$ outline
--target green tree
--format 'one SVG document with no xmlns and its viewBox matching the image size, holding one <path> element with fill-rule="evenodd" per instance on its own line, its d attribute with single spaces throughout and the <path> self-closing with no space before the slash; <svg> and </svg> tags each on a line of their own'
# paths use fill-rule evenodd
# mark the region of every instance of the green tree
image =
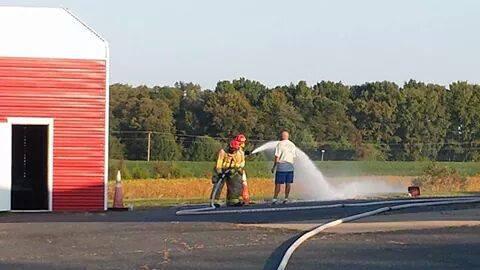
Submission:
<svg viewBox="0 0 480 270">
<path fill-rule="evenodd" d="M 222 143 L 208 136 L 202 136 L 196 138 L 190 147 L 187 151 L 188 159 L 194 161 L 210 161 L 215 160 L 218 153 L 220 149 L 222 149 L 223 145 Z"/>
<path fill-rule="evenodd" d="M 321 81 L 313 86 L 313 90 L 315 97 L 313 101 L 313 107 L 312 111 L 307 119 L 307 124 L 313 132 L 318 143 L 324 148 L 329 150 L 329 157 L 345 159 L 352 159 L 356 157 L 355 154 L 361 146 L 361 139 L 359 140 L 357 131 L 348 112 L 349 106 L 351 105 L 350 92 L 350 88 L 341 82 Z"/>
<path fill-rule="evenodd" d="M 233 80 L 232 84 L 234 89 L 238 91 L 244 95 L 247 99 L 251 105 L 257 108 L 261 105 L 261 101 L 268 91 L 267 87 L 259 82 L 257 81 L 250 80 L 243 78 L 241 78 L 237 80 Z"/>
<path fill-rule="evenodd" d="M 410 81 L 401 89 L 393 82 L 369 82 L 359 85 L 349 86 L 340 82 L 322 81 L 312 86 L 303 81 L 270 89 L 258 81 L 242 78 L 231 81 L 218 81 L 214 91 L 201 89 L 198 84 L 179 82 L 172 86 L 133 86 L 125 84 L 114 84 L 110 86 L 110 154 L 111 158 L 145 159 L 147 154 L 147 131 L 157 131 L 152 137 L 152 159 L 170 160 L 182 158 L 179 153 L 185 148 L 185 158 L 206 159 L 208 155 L 199 146 L 200 142 L 187 139 L 179 140 L 175 137 L 180 134 L 179 138 L 191 138 L 185 135 L 204 135 L 227 138 L 242 131 L 251 141 L 276 139 L 281 128 L 289 130 L 294 141 L 302 148 L 320 148 L 328 150 L 328 158 L 351 159 L 393 159 L 412 160 L 427 159 L 450 160 L 480 160 L 480 86 L 463 82 L 453 82 L 448 89 L 437 85 Z M 206 140 L 206 148 L 217 148 L 210 140 Z M 198 148 L 199 154 L 193 155 L 193 150 Z M 318 155 L 315 151 L 308 154 Z"/>
<path fill-rule="evenodd" d="M 299 81 L 296 86 L 292 84 L 286 88 L 286 95 L 289 101 L 304 118 L 307 118 L 310 114 L 313 108 L 314 93 L 312 89 L 309 87 L 305 81 Z"/>
<path fill-rule="evenodd" d="M 173 113 L 169 106 L 165 101 L 158 99 L 152 99 L 149 88 L 142 86 L 134 88 L 127 85 L 114 85 L 111 89 L 112 102 L 111 107 L 111 113 L 115 127 L 121 131 L 121 133 L 114 134 L 119 136 L 121 143 L 125 145 L 125 154 L 128 159 L 146 159 L 147 151 L 147 136 L 146 131 L 158 131 L 166 133 L 174 134 L 175 132 Z"/>
<path fill-rule="evenodd" d="M 348 142 L 355 132 L 355 128 L 350 118 L 347 113 L 347 106 L 339 102 L 335 101 L 323 96 L 319 96 L 313 101 L 314 107 L 308 119 L 308 125 L 312 130 L 318 143 L 344 142 Z"/>
<path fill-rule="evenodd" d="M 447 140 L 449 144 L 447 150 L 452 153 L 449 157 L 455 160 L 467 161 L 468 160 L 480 160 L 480 151 L 478 150 L 480 147 L 480 86 L 469 84 L 466 82 L 455 82 L 449 85 L 450 90 L 448 93 L 448 107 L 450 114 L 450 124 L 447 135 Z"/>
<path fill-rule="evenodd" d="M 152 134 L 151 157 L 152 160 L 157 160 L 166 161 L 177 160 L 181 159 L 182 155 L 182 150 L 180 145 L 176 141 L 174 135 L 170 134 Z"/>
<path fill-rule="evenodd" d="M 347 106 L 351 103 L 350 94 L 350 88 L 342 83 L 340 82 L 322 81 L 313 86 L 313 90 L 315 95 L 320 95 L 329 99 L 340 103 Z"/>
<path fill-rule="evenodd" d="M 208 121 L 207 116 L 204 110 L 205 104 L 205 97 L 211 94 L 211 92 L 201 90 L 200 86 L 190 83 L 177 83 L 176 86 L 183 94 L 183 98 L 181 99 L 176 117 L 176 127 L 179 133 L 194 135 L 204 135 L 207 131 Z"/>
<path fill-rule="evenodd" d="M 262 138 L 269 139 L 277 138 L 280 130 L 284 129 L 289 130 L 293 137 L 295 133 L 302 126 L 304 121 L 302 116 L 288 100 L 286 95 L 283 89 L 278 88 L 269 92 L 262 101 L 261 112 L 261 119 L 257 128 L 256 134 L 260 134 Z"/>
<path fill-rule="evenodd" d="M 349 111 L 354 125 L 359 131 L 362 141 L 379 145 L 386 154 L 389 150 L 388 144 L 396 143 L 400 140 L 394 135 L 398 127 L 397 118 L 397 110 L 400 99 L 400 92 L 399 88 L 395 83 L 384 81 L 380 82 L 367 83 L 357 86 L 353 86 L 351 95 L 352 101 Z"/>
<path fill-rule="evenodd" d="M 292 139 L 300 149 L 304 150 L 308 150 L 313 151 L 311 150 L 316 150 L 317 146 L 317 142 L 316 142 L 314 137 L 311 132 L 307 129 L 301 129 L 296 131 L 296 132 L 292 134 Z"/>
<path fill-rule="evenodd" d="M 125 151 L 124 149 L 125 147 L 120 141 L 117 137 L 113 136 L 109 136 L 109 158 L 112 159 L 117 159 L 121 160 L 124 159 Z"/>
<path fill-rule="evenodd" d="M 442 86 L 431 84 L 426 85 L 412 80 L 404 85 L 398 109 L 398 120 L 399 126 L 397 130 L 397 135 L 401 141 L 402 148 L 400 153 L 395 153 L 398 159 L 417 160 L 435 159 L 444 142 L 445 137 L 449 124 L 448 118 L 449 118 L 446 101 L 446 89 Z"/>
<path fill-rule="evenodd" d="M 217 93 L 235 92 L 236 90 L 234 86 L 231 81 L 227 80 L 223 80 L 225 81 L 219 81 L 216 86 L 215 91 Z"/>
<path fill-rule="evenodd" d="M 234 91 L 220 91 L 208 96 L 205 105 L 204 110 L 209 120 L 209 126 L 210 134 L 217 136 L 230 137 L 239 132 L 249 134 L 255 126 L 257 122 L 257 112 L 250 104 L 246 98 L 241 93 Z"/>
<path fill-rule="evenodd" d="M 110 86 L 110 97 L 109 104 L 110 102 L 109 115 L 109 127 L 110 131 L 115 131 L 119 129 L 121 118 L 123 114 L 122 110 L 125 110 L 124 105 L 125 101 L 129 98 L 132 91 L 133 90 L 131 86 L 123 84 L 114 84 Z"/>
<path fill-rule="evenodd" d="M 180 109 L 180 104 L 184 93 L 183 92 L 181 88 L 173 87 L 166 87 L 154 86 L 150 91 L 150 95 L 153 100 L 161 100 L 168 104 L 171 110 L 175 114 L 177 114 L 179 109 Z"/>
</svg>

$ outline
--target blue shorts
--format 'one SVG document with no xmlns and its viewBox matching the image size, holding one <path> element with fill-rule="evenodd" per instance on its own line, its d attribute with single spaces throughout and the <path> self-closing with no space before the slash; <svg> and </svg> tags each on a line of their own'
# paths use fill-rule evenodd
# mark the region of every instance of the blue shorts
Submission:
<svg viewBox="0 0 480 270">
<path fill-rule="evenodd" d="M 284 172 L 276 172 L 275 177 L 275 184 L 289 184 L 293 183 L 294 173 L 293 171 L 288 171 Z"/>
</svg>

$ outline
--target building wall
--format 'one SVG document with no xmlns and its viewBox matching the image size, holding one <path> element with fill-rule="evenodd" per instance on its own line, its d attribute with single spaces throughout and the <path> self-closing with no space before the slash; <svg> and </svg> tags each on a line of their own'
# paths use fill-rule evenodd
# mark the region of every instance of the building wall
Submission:
<svg viewBox="0 0 480 270">
<path fill-rule="evenodd" d="M 53 175 L 53 211 L 60 211 L 95 211 L 104 209 L 104 202 L 105 142 L 106 64 L 104 60 L 80 60 L 25 58 L 0 58 L 0 122 L 5 122 L 7 117 L 37 117 L 54 118 Z"/>
</svg>

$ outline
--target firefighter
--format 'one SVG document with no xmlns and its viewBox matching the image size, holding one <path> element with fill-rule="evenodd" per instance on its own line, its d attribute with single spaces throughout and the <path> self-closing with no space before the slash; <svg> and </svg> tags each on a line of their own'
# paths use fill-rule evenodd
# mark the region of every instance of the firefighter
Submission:
<svg viewBox="0 0 480 270">
<path fill-rule="evenodd" d="M 242 178 L 244 170 L 245 161 L 243 151 L 241 151 L 241 143 L 233 139 L 226 150 L 223 149 L 219 151 L 214 173 L 215 173 L 212 178 L 212 182 L 215 186 L 220 180 L 219 186 L 220 185 L 215 195 L 215 187 L 212 191 L 212 196 L 215 200 L 214 203 L 215 207 L 220 207 L 220 195 L 224 185 L 226 182 L 227 188 L 227 206 L 243 206 L 243 201 L 242 197 L 243 183 Z"/>
<path fill-rule="evenodd" d="M 243 187 L 242 194 L 243 202 L 246 204 L 250 204 L 250 198 L 248 190 L 247 179 L 246 173 L 244 169 L 242 176 L 242 183 Z M 245 160 L 245 155 L 249 155 L 250 153 L 249 151 L 245 151 L 246 142 L 247 140 L 244 134 L 238 134 L 235 138 L 234 140 L 238 141 L 240 144 L 240 150 Z M 246 166 L 244 162 L 243 167 Z"/>
</svg>

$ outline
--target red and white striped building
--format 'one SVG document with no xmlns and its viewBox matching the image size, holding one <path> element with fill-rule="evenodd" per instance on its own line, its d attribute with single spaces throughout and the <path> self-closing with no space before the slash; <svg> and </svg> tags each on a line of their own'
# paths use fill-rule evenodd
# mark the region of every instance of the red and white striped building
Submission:
<svg viewBox="0 0 480 270">
<path fill-rule="evenodd" d="M 0 211 L 104 211 L 107 206 L 108 138 L 108 73 L 109 61 L 108 44 L 104 39 L 67 10 L 59 8 L 0 7 L 0 189 Z"/>
</svg>

